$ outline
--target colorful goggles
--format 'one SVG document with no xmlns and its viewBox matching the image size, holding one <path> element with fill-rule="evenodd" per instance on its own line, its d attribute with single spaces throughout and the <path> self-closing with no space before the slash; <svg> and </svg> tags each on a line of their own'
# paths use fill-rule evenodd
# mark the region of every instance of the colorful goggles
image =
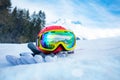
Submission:
<svg viewBox="0 0 120 80">
<path fill-rule="evenodd" d="M 38 48 L 39 48 L 46 51 L 53 51 L 61 44 L 64 48 L 66 50 L 73 50 L 76 42 L 75 40 L 75 36 L 73 32 L 66 30 L 51 30 L 53 31 L 49 31 L 44 33 L 40 35 L 39 36 L 38 40 L 37 41 Z"/>
</svg>

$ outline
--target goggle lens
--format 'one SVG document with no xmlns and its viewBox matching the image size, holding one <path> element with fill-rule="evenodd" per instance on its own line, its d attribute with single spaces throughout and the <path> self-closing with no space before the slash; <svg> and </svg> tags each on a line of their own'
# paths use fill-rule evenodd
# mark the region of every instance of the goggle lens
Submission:
<svg viewBox="0 0 120 80">
<path fill-rule="evenodd" d="M 65 48 L 70 49 L 74 47 L 75 43 L 75 36 L 72 32 L 68 31 L 51 31 L 47 32 L 44 32 L 46 33 L 42 34 L 41 38 L 41 42 L 40 42 L 42 46 L 43 47 L 47 49 L 54 49 L 55 48 L 57 44 L 61 43 L 64 44 Z"/>
</svg>

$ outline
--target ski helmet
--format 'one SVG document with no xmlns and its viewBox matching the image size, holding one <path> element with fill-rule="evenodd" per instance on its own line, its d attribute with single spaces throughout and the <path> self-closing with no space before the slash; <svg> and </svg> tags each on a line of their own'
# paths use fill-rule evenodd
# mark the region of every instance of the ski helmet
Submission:
<svg viewBox="0 0 120 80">
<path fill-rule="evenodd" d="M 38 39 L 40 36 L 40 35 L 44 34 L 45 32 L 54 31 L 52 30 L 56 31 L 54 30 L 59 30 L 63 31 L 61 30 L 65 31 L 66 29 L 64 27 L 60 26 L 52 25 L 54 26 L 48 26 L 42 29 L 38 34 Z M 61 51 L 65 49 L 64 48 L 62 45 L 57 46 L 57 48 L 53 51 L 47 51 L 41 48 L 41 46 L 40 48 L 38 44 L 40 43 L 41 45 L 41 43 L 37 41 L 37 46 L 38 50 L 39 50 L 46 54 L 52 53 L 56 54 Z"/>
</svg>

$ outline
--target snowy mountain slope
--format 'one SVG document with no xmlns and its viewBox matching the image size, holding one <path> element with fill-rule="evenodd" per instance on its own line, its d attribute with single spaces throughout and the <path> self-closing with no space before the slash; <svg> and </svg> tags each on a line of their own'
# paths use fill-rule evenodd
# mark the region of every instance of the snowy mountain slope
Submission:
<svg viewBox="0 0 120 80">
<path fill-rule="evenodd" d="M 65 27 L 65 28 L 70 30 L 74 32 L 76 36 L 80 38 L 81 39 L 93 39 L 104 38 L 109 37 L 120 36 L 120 28 L 105 28 L 105 25 L 104 28 L 102 28 L 98 27 L 100 28 L 95 27 L 97 28 L 93 27 L 94 28 L 87 26 L 87 27 L 82 24 L 81 21 L 77 20 L 63 19 L 60 18 L 60 19 L 55 20 L 47 23 L 47 25 L 60 25 Z"/>
<path fill-rule="evenodd" d="M 120 37 L 113 37 L 111 38 L 100 39 L 92 40 L 79 40 L 77 41 L 77 45 L 75 50 L 75 54 L 69 55 L 68 57 L 64 58 L 58 58 L 58 60 L 54 62 L 42 63 L 37 64 L 23 65 L 13 66 L 8 63 L 7 62 L 5 59 L 5 55 L 9 55 L 8 54 L 17 56 L 18 58 L 20 52 L 29 52 L 31 51 L 27 48 L 27 44 L 0 44 L 0 80 L 119 80 L 120 78 L 120 45 L 119 40 L 120 42 Z"/>
</svg>

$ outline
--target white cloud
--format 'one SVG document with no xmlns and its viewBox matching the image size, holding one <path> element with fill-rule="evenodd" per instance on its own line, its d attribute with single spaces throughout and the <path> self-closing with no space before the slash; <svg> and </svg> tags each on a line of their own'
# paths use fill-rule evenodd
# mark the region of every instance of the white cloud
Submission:
<svg viewBox="0 0 120 80">
<path fill-rule="evenodd" d="M 35 11 L 38 12 L 39 10 L 43 10 L 46 14 L 46 18 L 47 18 L 46 20 L 47 22 L 52 21 L 59 18 L 60 18 L 77 19 L 81 21 L 84 26 L 89 27 L 103 27 L 101 28 L 108 27 L 120 27 L 119 22 L 120 24 L 120 18 L 119 18 L 116 16 L 112 14 L 104 7 L 93 1 L 89 1 L 83 2 L 79 0 L 78 3 L 73 1 L 74 0 L 61 0 L 55 1 L 57 0 L 51 0 L 51 2 L 46 0 L 31 1 L 29 0 L 22 0 L 16 1 L 18 0 L 12 0 L 13 7 L 14 6 L 18 6 L 20 8 L 25 8 L 30 10 L 30 14 L 31 13 Z"/>
</svg>

